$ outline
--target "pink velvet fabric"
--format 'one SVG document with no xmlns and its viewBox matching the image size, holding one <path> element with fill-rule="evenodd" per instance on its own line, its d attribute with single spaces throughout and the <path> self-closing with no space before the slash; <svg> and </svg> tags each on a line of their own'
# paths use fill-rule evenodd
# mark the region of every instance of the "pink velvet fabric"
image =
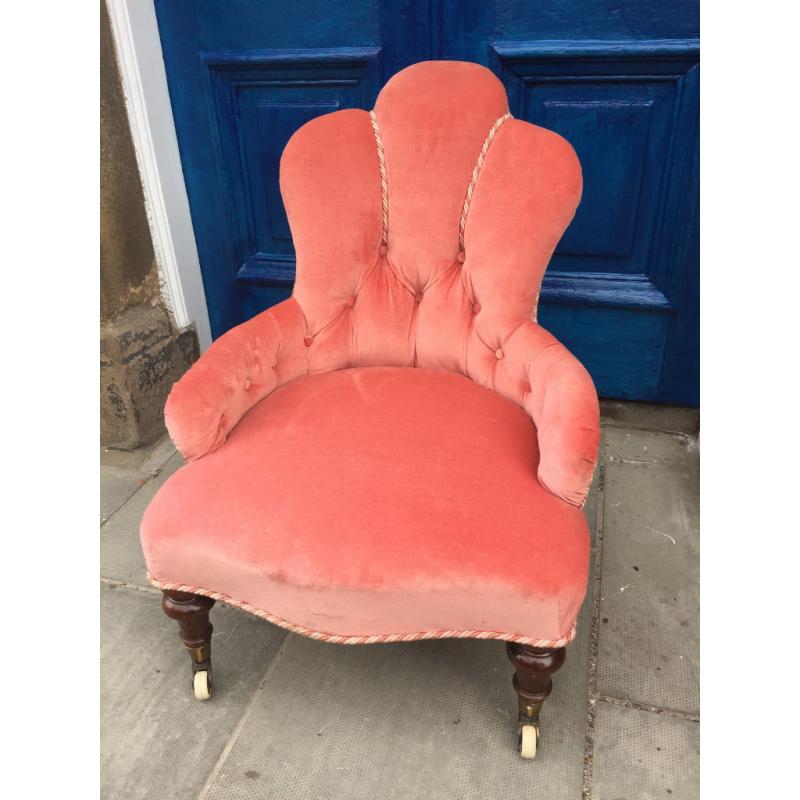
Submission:
<svg viewBox="0 0 800 800">
<path fill-rule="evenodd" d="M 345 110 L 314 119 L 292 136 L 281 161 L 281 187 L 297 253 L 297 278 L 293 297 L 221 336 L 173 389 L 166 407 L 166 424 L 178 448 L 191 462 L 161 490 L 143 522 L 142 535 L 150 572 L 157 580 L 191 584 L 226 593 L 278 614 L 281 605 L 292 620 L 315 615 L 314 591 L 335 607 L 336 627 L 419 628 L 439 620 L 449 629 L 472 620 L 470 630 L 491 619 L 520 633 L 568 630 L 584 595 L 587 558 L 585 522 L 577 508 L 584 502 L 596 460 L 599 438 L 597 397 L 589 374 L 568 351 L 532 320 L 546 264 L 581 199 L 581 168 L 569 143 L 550 131 L 513 119 L 503 123 L 489 148 L 471 200 L 463 253 L 459 244 L 459 220 L 472 170 L 488 132 L 508 108 L 502 84 L 484 67 L 463 62 L 424 62 L 397 73 L 383 89 L 374 108 L 384 146 L 389 198 L 387 247 L 382 246 L 381 184 L 376 140 L 367 111 Z M 444 452 L 451 448 L 477 483 L 458 482 L 461 509 L 480 524 L 467 525 L 453 498 L 442 501 L 443 480 L 429 480 L 429 462 L 452 463 Z M 442 438 L 435 425 L 470 439 L 489 397 L 497 404 L 495 425 L 484 428 L 485 450 L 461 452 L 455 434 Z M 385 385 L 400 390 L 410 438 L 401 441 L 379 415 L 401 409 Z M 404 547 L 431 557 L 416 573 L 404 573 L 393 556 Z M 504 471 L 508 503 L 478 489 L 482 483 L 503 494 L 497 471 L 510 438 L 518 439 Z M 402 441 L 413 443 L 401 455 L 420 472 L 398 484 L 392 465 Z M 352 508 L 330 502 L 350 481 L 362 491 L 345 495 Z M 377 414 L 370 427 L 357 430 L 350 403 L 364 415 Z M 439 409 L 436 419 L 424 417 L 423 399 Z M 434 554 L 447 541 L 453 564 Z M 315 474 L 296 479 L 303 463 L 313 464 Z M 365 604 L 375 589 L 375 617 Z M 458 587 L 476 599 L 465 607 Z M 470 542 L 461 563 L 457 542 Z M 527 545 L 513 561 L 513 543 Z M 337 440 L 348 425 L 353 437 Z"/>
<path fill-rule="evenodd" d="M 519 406 L 457 374 L 421 368 L 374 367 L 318 373 L 295 380 L 274 391 L 239 423 L 223 448 L 184 467 L 171 477 L 145 515 L 142 532 L 148 567 L 164 583 L 185 583 L 222 592 L 307 628 L 339 635 L 364 636 L 444 630 L 498 631 L 554 640 L 569 634 L 586 588 L 589 541 L 583 512 L 550 495 L 536 479 L 537 440 L 529 418 Z"/>
</svg>

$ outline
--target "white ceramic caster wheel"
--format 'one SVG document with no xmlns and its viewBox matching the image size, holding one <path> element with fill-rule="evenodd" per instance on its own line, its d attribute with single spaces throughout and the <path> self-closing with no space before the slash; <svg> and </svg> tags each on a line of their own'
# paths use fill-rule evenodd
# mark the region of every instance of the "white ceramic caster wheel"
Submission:
<svg viewBox="0 0 800 800">
<path fill-rule="evenodd" d="M 530 724 L 525 724 L 520 726 L 519 741 L 519 748 L 521 757 L 527 759 L 532 759 L 536 756 L 539 733 L 538 727 Z"/>
<path fill-rule="evenodd" d="M 194 695 L 197 700 L 208 700 L 211 695 L 211 688 L 209 680 L 209 671 L 203 670 L 194 673 L 193 681 Z"/>
</svg>

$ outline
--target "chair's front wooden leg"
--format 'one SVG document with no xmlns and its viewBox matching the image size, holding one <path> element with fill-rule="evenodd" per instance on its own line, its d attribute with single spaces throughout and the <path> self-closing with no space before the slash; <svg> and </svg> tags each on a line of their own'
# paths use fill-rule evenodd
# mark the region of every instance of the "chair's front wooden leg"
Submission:
<svg viewBox="0 0 800 800">
<path fill-rule="evenodd" d="M 513 684 L 518 696 L 519 708 L 519 744 L 520 754 L 525 758 L 535 758 L 539 735 L 539 713 L 544 702 L 552 690 L 552 675 L 563 665 L 566 654 L 566 648 L 539 648 L 512 642 L 508 642 L 506 647 L 508 656 L 515 669 Z"/>
<path fill-rule="evenodd" d="M 204 700 L 209 699 L 212 687 L 211 678 L 211 639 L 213 627 L 209 619 L 209 612 L 215 603 L 213 599 L 184 592 L 164 590 L 162 600 L 162 607 L 167 616 L 177 621 L 179 625 L 181 641 L 189 652 L 192 660 L 194 694 L 197 699 Z"/>
</svg>

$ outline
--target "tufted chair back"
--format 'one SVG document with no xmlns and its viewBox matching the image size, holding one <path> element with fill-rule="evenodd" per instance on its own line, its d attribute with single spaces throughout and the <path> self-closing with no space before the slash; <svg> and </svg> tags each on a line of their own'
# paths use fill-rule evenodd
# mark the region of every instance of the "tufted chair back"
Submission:
<svg viewBox="0 0 800 800">
<path fill-rule="evenodd" d="M 297 253 L 297 276 L 294 295 L 305 316 L 310 371 L 381 365 L 439 368 L 458 372 L 523 404 L 529 391 L 528 365 L 520 360 L 532 355 L 525 329 L 535 312 L 541 280 L 552 252 L 573 216 L 581 195 L 581 170 L 572 147 L 557 134 L 510 117 L 504 86 L 488 69 L 472 63 L 443 61 L 417 63 L 394 76 L 381 91 L 373 113 L 349 109 L 318 117 L 301 128 L 288 143 L 281 162 L 281 187 Z"/>
<path fill-rule="evenodd" d="M 297 254 L 297 276 L 293 296 L 220 337 L 201 360 L 174 386 L 166 407 L 166 424 L 179 450 L 191 460 L 217 449 L 246 412 L 277 387 L 311 372 L 376 366 L 433 368 L 459 373 L 521 405 L 536 424 L 540 455 L 538 479 L 550 492 L 576 506 L 584 502 L 593 471 L 599 438 L 597 397 L 588 373 L 558 341 L 534 322 L 540 283 L 553 250 L 573 216 L 581 195 L 581 168 L 572 147 L 557 134 L 510 117 L 503 85 L 489 70 L 472 63 L 443 61 L 418 63 L 393 76 L 380 93 L 374 111 L 344 110 L 316 118 L 297 131 L 286 146 L 281 163 L 281 187 Z"/>
</svg>

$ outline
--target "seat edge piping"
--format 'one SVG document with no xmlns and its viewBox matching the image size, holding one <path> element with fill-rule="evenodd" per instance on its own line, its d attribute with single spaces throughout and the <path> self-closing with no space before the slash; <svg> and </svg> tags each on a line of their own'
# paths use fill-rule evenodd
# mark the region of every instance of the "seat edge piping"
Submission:
<svg viewBox="0 0 800 800">
<path fill-rule="evenodd" d="M 346 645 L 415 641 L 427 639 L 468 638 L 500 640 L 519 643 L 542 648 L 559 648 L 567 646 L 575 636 L 576 630 L 575 622 L 564 637 L 556 639 L 536 639 L 519 634 L 496 631 L 462 630 L 442 630 L 405 633 L 370 635 L 338 635 L 307 628 L 288 621 L 244 601 L 238 600 L 226 594 L 183 584 L 162 582 L 147 573 L 148 580 L 155 587 L 163 591 L 178 591 L 204 596 L 241 609 L 290 631 L 316 640 Z"/>
</svg>

